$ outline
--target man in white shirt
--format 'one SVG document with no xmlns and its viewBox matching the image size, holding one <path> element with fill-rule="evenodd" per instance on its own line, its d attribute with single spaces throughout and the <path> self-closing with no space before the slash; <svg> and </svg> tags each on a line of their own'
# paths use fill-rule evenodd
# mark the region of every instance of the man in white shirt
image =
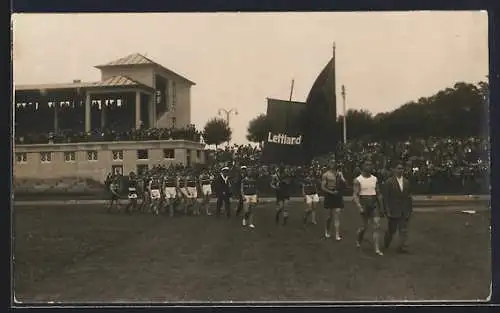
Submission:
<svg viewBox="0 0 500 313">
<path fill-rule="evenodd" d="M 362 220 L 362 224 L 357 233 L 356 247 L 360 247 L 370 220 L 373 226 L 373 238 L 375 253 L 381 257 L 383 254 L 380 249 L 379 240 L 380 242 L 380 219 L 383 214 L 382 209 L 382 195 L 380 191 L 378 180 L 372 173 L 373 170 L 371 161 L 367 160 L 363 163 L 361 170 L 361 174 L 354 179 L 353 186 L 353 199 L 360 212 Z"/>
</svg>

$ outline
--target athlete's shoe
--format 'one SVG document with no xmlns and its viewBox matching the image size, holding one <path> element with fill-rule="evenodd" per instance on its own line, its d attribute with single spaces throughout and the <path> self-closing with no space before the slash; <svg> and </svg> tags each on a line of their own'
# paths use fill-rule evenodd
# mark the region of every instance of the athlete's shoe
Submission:
<svg viewBox="0 0 500 313">
<path fill-rule="evenodd" d="M 247 223 L 246 219 L 243 219 L 242 221 L 242 225 L 244 228 L 247 224 Z"/>
<path fill-rule="evenodd" d="M 249 227 L 253 229 L 255 228 L 255 225 L 254 224 L 250 224 Z"/>
</svg>

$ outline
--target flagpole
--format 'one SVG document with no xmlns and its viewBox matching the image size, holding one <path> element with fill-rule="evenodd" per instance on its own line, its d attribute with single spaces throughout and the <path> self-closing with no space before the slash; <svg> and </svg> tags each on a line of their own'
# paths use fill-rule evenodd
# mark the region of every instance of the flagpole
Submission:
<svg viewBox="0 0 500 313">
<path fill-rule="evenodd" d="M 347 131 L 346 120 L 347 122 L 346 115 L 346 94 L 345 87 L 343 84 L 341 88 L 341 93 L 343 101 L 343 141 L 345 145 L 347 141 Z"/>
<path fill-rule="evenodd" d="M 291 89 L 290 91 L 289 102 L 293 101 L 292 100 L 292 98 L 294 86 L 294 79 L 292 79 L 291 84 Z"/>
</svg>

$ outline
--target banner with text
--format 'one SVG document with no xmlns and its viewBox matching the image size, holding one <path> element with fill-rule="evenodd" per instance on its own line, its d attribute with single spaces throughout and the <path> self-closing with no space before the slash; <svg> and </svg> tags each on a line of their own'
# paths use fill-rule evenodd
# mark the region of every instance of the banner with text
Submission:
<svg viewBox="0 0 500 313">
<path fill-rule="evenodd" d="M 304 163 L 303 142 L 303 135 L 302 131 L 303 121 L 303 112 L 306 103 L 274 99 L 268 99 L 267 116 L 267 120 L 269 127 L 268 133 L 264 145 L 262 153 L 261 162 L 268 164 L 276 164 L 299 165 Z"/>
</svg>

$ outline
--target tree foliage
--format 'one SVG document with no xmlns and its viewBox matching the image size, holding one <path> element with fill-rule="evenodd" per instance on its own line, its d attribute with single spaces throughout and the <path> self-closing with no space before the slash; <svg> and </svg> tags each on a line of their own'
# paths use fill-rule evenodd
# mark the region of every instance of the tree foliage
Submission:
<svg viewBox="0 0 500 313">
<path fill-rule="evenodd" d="M 488 117 L 488 110 L 486 98 L 489 89 L 487 83 L 481 82 L 477 85 L 459 82 L 451 88 L 447 88 L 429 97 L 423 97 L 415 101 L 408 102 L 392 112 L 380 113 L 373 116 L 370 112 L 363 110 L 349 110 L 346 115 L 347 123 L 347 133 L 348 139 L 371 139 L 398 140 L 410 138 L 425 138 L 433 136 L 440 137 L 456 137 L 483 136 L 487 133 Z M 338 129 L 342 134 L 342 115 L 337 122 Z"/>
<path fill-rule="evenodd" d="M 261 143 L 265 141 L 267 137 L 269 129 L 269 126 L 267 121 L 267 117 L 265 114 L 261 114 L 256 117 L 250 121 L 247 130 L 247 135 L 246 137 L 250 142 Z"/>
<path fill-rule="evenodd" d="M 222 119 L 218 118 L 213 118 L 206 123 L 203 132 L 203 138 L 205 143 L 209 145 L 219 145 L 224 142 L 231 140 L 232 131 L 226 121 Z"/>
</svg>

